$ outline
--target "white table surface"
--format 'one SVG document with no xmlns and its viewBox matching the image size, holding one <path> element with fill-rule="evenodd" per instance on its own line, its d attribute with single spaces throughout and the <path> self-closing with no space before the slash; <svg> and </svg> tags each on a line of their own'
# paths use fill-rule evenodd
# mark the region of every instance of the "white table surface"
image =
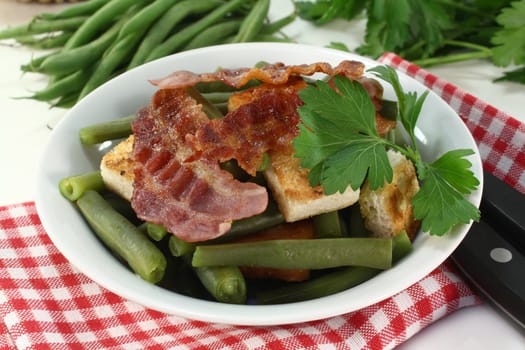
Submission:
<svg viewBox="0 0 525 350">
<path fill-rule="evenodd" d="M 50 109 L 46 104 L 28 100 L 16 100 L 11 97 L 25 96 L 45 85 L 46 81 L 42 76 L 34 74 L 22 74 L 18 66 L 28 62 L 33 55 L 41 53 L 23 48 L 0 44 L 0 107 L 2 123 L 0 130 L 0 159 L 2 167 L 0 186 L 0 206 L 34 200 L 35 167 L 41 150 L 50 135 L 50 126 L 55 125 L 66 112 L 62 109 Z M 512 350 L 525 349 L 525 330 L 509 320 L 488 304 L 461 309 L 428 327 L 400 346 L 399 350 L 434 349 L 501 349 Z M 523 98 L 525 98 L 525 86 L 509 83 L 491 83 L 493 79 L 501 75 L 502 70 L 484 61 L 470 61 L 462 63 L 428 69 L 433 73 L 525 122 L 525 111 L 523 107 Z M 342 42 L 352 49 L 359 45 L 363 37 L 364 22 L 349 23 L 341 21 L 322 28 L 317 28 L 300 20 L 286 28 L 286 33 L 299 42 L 324 46 L 331 42 Z M 0 27 L 23 23 L 35 14 L 46 11 L 55 11 L 65 5 L 22 4 L 14 0 L 0 0 Z M 290 1 L 272 0 L 271 18 L 278 18 L 291 11 Z"/>
</svg>

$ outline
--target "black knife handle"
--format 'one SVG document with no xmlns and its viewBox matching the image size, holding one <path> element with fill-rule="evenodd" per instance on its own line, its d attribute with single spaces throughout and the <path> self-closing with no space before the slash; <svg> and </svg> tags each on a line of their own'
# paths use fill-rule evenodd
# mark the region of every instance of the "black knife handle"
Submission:
<svg viewBox="0 0 525 350">
<path fill-rule="evenodd" d="M 474 223 L 469 233 L 454 253 L 452 257 L 464 274 L 492 301 L 523 327 L 525 327 L 525 256 L 506 240 L 495 230 L 483 221 Z"/>
</svg>

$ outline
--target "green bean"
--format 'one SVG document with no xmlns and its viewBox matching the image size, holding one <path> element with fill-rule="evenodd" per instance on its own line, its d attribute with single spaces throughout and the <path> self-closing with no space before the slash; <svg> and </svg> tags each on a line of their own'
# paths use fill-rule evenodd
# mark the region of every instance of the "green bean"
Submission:
<svg viewBox="0 0 525 350">
<path fill-rule="evenodd" d="M 152 23 L 156 21 L 156 20 L 179 0 L 156 0 L 144 7 L 137 13 L 131 18 L 125 24 L 120 31 L 118 35 L 118 39 L 131 35 L 135 33 L 140 32 L 150 27 Z"/>
<path fill-rule="evenodd" d="M 140 37 L 133 35 L 129 35 L 119 41 L 105 53 L 102 60 L 100 60 L 93 73 L 82 89 L 79 97 L 80 99 L 84 97 L 99 86 L 112 78 L 112 76 L 118 66 L 122 64 L 124 61 L 134 49 L 136 44 L 140 39 Z"/>
<path fill-rule="evenodd" d="M 74 30 L 80 27 L 87 19 L 87 17 L 73 17 L 75 18 L 62 19 L 53 21 L 41 20 L 35 20 L 25 24 L 4 29 L 0 31 L 0 40 L 27 36 L 29 35 L 45 33 L 66 30 Z"/>
<path fill-rule="evenodd" d="M 182 50 L 187 50 L 194 49 L 202 47 L 209 46 L 221 43 L 226 38 L 231 35 L 235 34 L 239 29 L 241 25 L 241 20 L 237 19 L 232 19 L 224 22 L 220 22 L 207 28 L 203 30 L 192 39 Z"/>
<path fill-rule="evenodd" d="M 261 29 L 259 34 L 262 35 L 272 35 L 277 32 L 281 30 L 281 29 L 295 21 L 296 17 L 297 17 L 295 13 L 291 13 L 293 14 L 288 15 L 277 20 L 269 23 L 264 23 Z"/>
<path fill-rule="evenodd" d="M 198 277 L 204 286 L 215 299 L 220 302 L 235 304 L 245 304 L 247 299 L 247 291 L 245 279 L 239 269 L 239 268 L 231 266 L 218 266 L 214 267 L 199 267 L 194 269 Z"/>
<path fill-rule="evenodd" d="M 221 20 L 224 16 L 240 7 L 244 1 L 242 0 L 232 0 L 225 3 L 195 22 L 187 26 L 167 39 L 161 44 L 155 47 L 147 57 L 145 62 L 166 56 L 173 53 L 183 47 L 194 37 L 203 30 L 211 25 Z"/>
<path fill-rule="evenodd" d="M 251 41 L 255 36 L 259 34 L 263 26 L 264 22 L 267 17 L 269 9 L 270 4 L 270 0 L 258 0 L 243 21 L 239 30 L 233 41 L 235 43 Z"/>
<path fill-rule="evenodd" d="M 209 92 L 200 94 L 208 101 L 213 104 L 223 103 L 228 102 L 230 97 L 232 96 L 233 92 Z"/>
<path fill-rule="evenodd" d="M 76 91 L 62 96 L 58 99 L 58 101 L 51 103 L 51 107 L 54 108 L 70 108 L 74 106 L 78 100 L 79 95 L 80 91 Z"/>
<path fill-rule="evenodd" d="M 62 47 L 68 39 L 72 36 L 72 32 L 63 32 L 56 35 L 49 35 L 45 37 L 35 36 L 27 36 L 15 38 L 17 42 L 22 45 L 37 49 L 53 49 Z"/>
<path fill-rule="evenodd" d="M 260 34 L 254 37 L 252 41 L 255 42 L 277 42 L 290 43 L 294 42 L 293 40 L 287 37 L 278 37 L 274 35 L 270 35 Z"/>
<path fill-rule="evenodd" d="M 398 105 L 396 101 L 387 100 L 383 99 L 381 102 L 381 108 L 380 112 L 381 116 L 387 119 L 392 120 L 397 120 L 398 109 Z"/>
<path fill-rule="evenodd" d="M 81 197 L 87 190 L 101 191 L 105 189 L 105 185 L 102 177 L 99 171 L 90 172 L 82 174 L 68 177 L 61 179 L 59 183 L 59 190 L 62 195 L 66 198 L 71 201 L 75 201 Z"/>
<path fill-rule="evenodd" d="M 40 67 L 41 65 L 47 58 L 57 54 L 61 51 L 59 50 L 55 50 L 55 51 L 45 54 L 35 58 L 32 58 L 29 62 L 29 63 L 21 65 L 20 69 L 24 72 L 38 72 L 40 71 Z"/>
<path fill-rule="evenodd" d="M 186 92 L 202 106 L 202 110 L 205 112 L 209 119 L 220 119 L 224 117 L 224 115 L 215 105 L 211 103 L 197 90 L 193 87 L 186 88 Z"/>
<path fill-rule="evenodd" d="M 41 90 L 36 92 L 31 96 L 21 98 L 28 98 L 40 101 L 50 101 L 73 92 L 77 91 L 79 86 L 82 86 L 89 78 L 91 74 L 91 70 L 87 69 L 86 70 L 78 71 L 68 75 L 58 80 L 50 82 L 47 87 Z"/>
<path fill-rule="evenodd" d="M 368 267 L 347 267 L 323 275 L 308 281 L 288 285 L 270 290 L 266 290 L 256 293 L 256 304 L 275 304 L 295 302 L 318 298 L 337 293 L 355 286 L 377 275 L 382 270 Z M 396 262 L 411 251 L 412 245 L 405 231 L 395 236 L 392 242 L 392 257 Z"/>
<path fill-rule="evenodd" d="M 135 115 L 130 115 L 125 117 L 104 122 L 94 124 L 84 127 L 79 130 L 79 137 L 82 144 L 89 145 L 97 144 L 106 141 L 127 137 L 132 133 L 131 122 L 135 119 Z"/>
<path fill-rule="evenodd" d="M 164 226 L 159 224 L 155 224 L 147 221 L 146 225 L 147 233 L 149 237 L 155 241 L 159 242 L 160 241 L 167 235 L 167 232 Z"/>
<path fill-rule="evenodd" d="M 173 28 L 188 16 L 202 13 L 219 6 L 220 2 L 216 0 L 201 0 L 197 1 L 193 0 L 184 0 L 170 8 L 148 31 L 132 58 L 130 63 L 128 69 L 135 67 L 145 62 L 147 57 L 154 48 L 162 43 L 167 36 L 169 35 Z"/>
<path fill-rule="evenodd" d="M 65 44 L 64 49 L 67 50 L 83 45 L 87 43 L 97 36 L 100 31 L 104 30 L 112 24 L 116 18 L 126 12 L 131 6 L 142 6 L 148 0 L 111 0 L 100 8 L 85 20 L 83 24 L 78 28 L 68 42 Z"/>
<path fill-rule="evenodd" d="M 176 257 L 188 256 L 194 252 L 195 248 L 195 244 L 190 242 L 185 241 L 173 235 L 171 235 L 169 239 L 169 249 L 172 255 Z"/>
<path fill-rule="evenodd" d="M 316 238 L 335 238 L 343 236 L 343 230 L 340 219 L 338 211 L 334 211 L 330 212 L 317 215 L 312 218 L 315 230 L 315 234 Z"/>
<path fill-rule="evenodd" d="M 40 72 L 48 74 L 64 74 L 83 69 L 92 64 L 102 56 L 104 52 L 115 40 L 119 31 L 124 24 L 127 17 L 124 17 L 113 25 L 113 26 L 98 38 L 84 45 L 73 48 L 69 50 L 65 50 L 56 55 L 50 57 L 41 63 Z"/>
<path fill-rule="evenodd" d="M 359 204 L 355 204 L 345 210 L 347 214 L 349 222 L 349 235 L 353 237 L 364 237 L 369 236 L 369 232 L 365 227 L 363 217 L 361 216 Z"/>
<path fill-rule="evenodd" d="M 79 208 L 86 220 L 98 236 L 111 250 L 128 263 L 132 270 L 145 280 L 153 283 L 157 283 L 163 278 L 167 263 L 165 256 L 147 237 L 142 234 L 138 228 L 111 207 L 97 191 L 88 191 L 76 201 Z"/>
<path fill-rule="evenodd" d="M 35 18 L 39 18 L 47 20 L 53 20 L 62 19 L 92 14 L 101 7 L 106 4 L 110 0 L 90 0 L 88 1 L 80 2 L 76 4 L 69 5 L 59 12 L 55 13 L 44 13 L 40 14 Z"/>
<path fill-rule="evenodd" d="M 238 243 L 229 243 L 213 245 L 203 245 L 197 246 L 193 256 L 192 265 L 196 267 L 207 266 L 253 266 L 292 269 L 322 269 L 343 266 L 363 266 L 381 269 L 390 268 L 392 260 L 392 243 L 391 239 L 369 238 L 328 238 L 322 239 L 278 240 Z"/>
</svg>

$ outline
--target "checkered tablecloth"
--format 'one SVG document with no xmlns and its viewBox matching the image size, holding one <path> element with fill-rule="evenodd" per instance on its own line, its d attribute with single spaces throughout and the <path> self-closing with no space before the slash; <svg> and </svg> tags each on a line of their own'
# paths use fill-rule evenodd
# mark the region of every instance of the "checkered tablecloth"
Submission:
<svg viewBox="0 0 525 350">
<path fill-rule="evenodd" d="M 0 207 L 0 345 L 0 349 L 145 349 L 392 349 L 433 322 L 460 308 L 482 302 L 461 277 L 448 260 L 420 281 L 390 298 L 361 310 L 323 320 L 288 325 L 265 327 L 238 326 L 200 322 L 158 312 L 121 298 L 97 284 L 72 267 L 51 242 L 41 224 L 33 202 L 29 202 Z M 380 60 L 413 76 L 443 97 L 462 117 L 477 140 L 486 168 L 519 190 L 525 193 L 525 127 L 521 123 L 455 87 L 392 54 L 386 54 Z"/>
</svg>

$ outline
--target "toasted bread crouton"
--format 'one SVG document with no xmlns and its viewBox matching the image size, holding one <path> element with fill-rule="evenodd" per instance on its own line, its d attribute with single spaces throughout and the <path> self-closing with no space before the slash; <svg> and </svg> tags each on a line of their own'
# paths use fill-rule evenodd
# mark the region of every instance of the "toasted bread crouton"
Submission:
<svg viewBox="0 0 525 350">
<path fill-rule="evenodd" d="M 282 214 L 287 222 L 292 222 L 308 218 L 317 215 L 348 207 L 358 201 L 360 190 L 353 191 L 350 185 L 344 193 L 337 193 L 330 195 L 325 195 L 322 186 L 311 187 L 308 178 L 308 170 L 300 167 L 300 159 L 293 156 L 293 153 L 275 152 L 270 153 L 271 163 L 264 172 L 265 177 Z"/>
<path fill-rule="evenodd" d="M 130 202 L 133 191 L 133 181 L 134 179 L 132 154 L 134 138 L 131 134 L 127 139 L 116 145 L 113 149 L 103 156 L 100 166 L 101 175 L 107 188 Z"/>
<path fill-rule="evenodd" d="M 405 230 L 412 241 L 418 229 L 420 223 L 414 219 L 411 201 L 414 196 L 419 190 L 419 184 L 417 178 L 415 169 L 411 161 L 399 152 L 389 150 L 387 155 L 394 172 L 392 182 L 383 186 L 382 188 L 372 191 L 369 185 L 366 181 L 362 187 L 359 199 L 360 210 L 363 217 L 365 227 L 376 237 L 390 238 Z"/>
</svg>

